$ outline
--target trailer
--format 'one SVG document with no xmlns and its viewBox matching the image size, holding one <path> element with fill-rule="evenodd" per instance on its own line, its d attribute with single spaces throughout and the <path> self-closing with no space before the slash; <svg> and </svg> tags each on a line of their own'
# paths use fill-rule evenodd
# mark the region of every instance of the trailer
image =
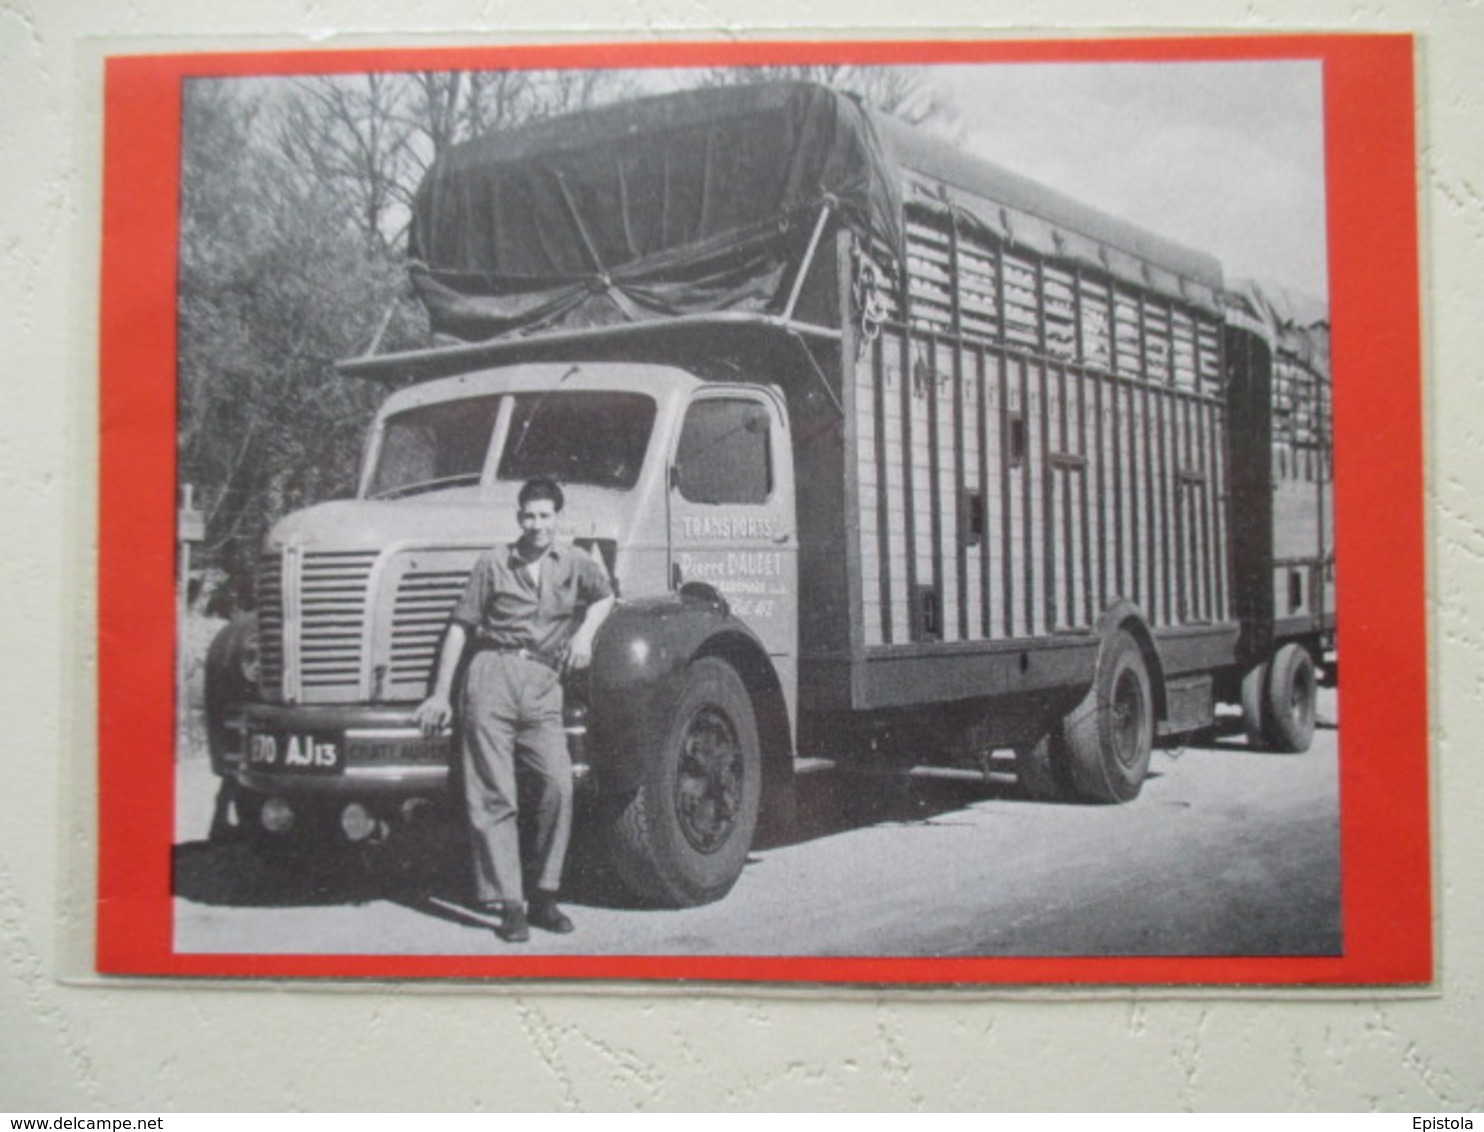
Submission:
<svg viewBox="0 0 1484 1132">
<path fill-rule="evenodd" d="M 903 766 L 959 758 L 966 747 L 1009 749 L 1029 794 L 1115 804 L 1138 796 L 1155 741 L 1211 727 L 1219 701 L 1242 704 L 1252 740 L 1277 749 L 1301 749 L 1312 732 L 1315 674 L 1334 638 L 1326 366 L 1270 305 L 1235 303 L 1218 263 L 869 111 L 850 96 L 807 83 L 775 83 L 659 96 L 529 126 L 453 148 L 431 168 L 414 206 L 412 275 L 436 336 L 429 349 L 347 361 L 343 373 L 401 385 L 376 417 L 358 497 L 285 517 L 264 544 L 256 613 L 224 629 L 207 666 L 213 758 L 254 834 L 286 835 L 319 821 L 352 836 L 379 836 L 447 789 L 451 739 L 419 735 L 411 714 L 427 690 L 447 616 L 479 551 L 514 535 L 515 491 L 526 476 L 549 473 L 566 485 L 565 534 L 605 562 L 621 599 L 596 641 L 593 667 L 569 689 L 573 757 L 620 876 L 637 895 L 659 904 L 688 905 L 722 897 L 742 870 L 760 815 L 784 808 L 801 759 Z"/>
</svg>

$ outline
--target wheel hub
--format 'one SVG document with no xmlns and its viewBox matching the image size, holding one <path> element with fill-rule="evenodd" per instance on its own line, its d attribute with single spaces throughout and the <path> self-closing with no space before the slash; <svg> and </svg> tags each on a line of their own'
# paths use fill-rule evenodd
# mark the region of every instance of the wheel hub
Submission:
<svg viewBox="0 0 1484 1132">
<path fill-rule="evenodd" d="M 1137 677 L 1131 672 L 1124 671 L 1120 676 L 1115 686 L 1112 708 L 1112 722 L 1116 753 L 1119 760 L 1126 767 L 1134 767 L 1140 759 L 1144 743 L 1145 709 L 1143 690 Z"/>
<path fill-rule="evenodd" d="M 726 843 L 735 828 L 741 807 L 743 788 L 743 757 L 734 727 L 726 714 L 714 708 L 704 708 L 691 718 L 682 741 L 676 787 L 676 810 L 681 830 L 687 841 L 699 852 L 712 853 Z"/>
</svg>

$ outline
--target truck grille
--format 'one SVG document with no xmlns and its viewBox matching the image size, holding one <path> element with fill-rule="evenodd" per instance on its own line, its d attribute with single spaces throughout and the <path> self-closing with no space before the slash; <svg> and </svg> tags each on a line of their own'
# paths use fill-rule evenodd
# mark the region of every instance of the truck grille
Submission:
<svg viewBox="0 0 1484 1132">
<path fill-rule="evenodd" d="M 453 568 L 433 570 L 411 570 L 403 575 L 397 590 L 393 619 L 390 664 L 390 693 L 425 694 L 440 640 L 452 609 L 466 585 L 470 570 Z"/>
<path fill-rule="evenodd" d="M 284 672 L 282 559 L 280 554 L 264 556 L 260 563 L 256 580 L 259 635 L 259 657 L 261 686 L 265 697 L 271 700 L 280 700 L 283 695 L 283 678 Z"/>
<path fill-rule="evenodd" d="M 329 690 L 354 693 L 360 690 L 368 581 L 377 557 L 377 551 L 304 553 L 300 589 L 301 630 L 300 637 L 300 680 L 307 699 L 318 699 Z"/>
<path fill-rule="evenodd" d="M 368 580 L 379 554 L 375 551 L 350 552 L 306 552 L 301 555 L 266 554 L 260 562 L 257 579 L 261 687 L 265 698 L 274 702 L 292 697 L 308 702 L 346 702 L 361 696 Z M 291 603 L 286 594 L 297 594 L 298 652 L 286 647 L 285 631 Z M 298 561 L 299 577 L 293 580 L 284 575 Z"/>
</svg>

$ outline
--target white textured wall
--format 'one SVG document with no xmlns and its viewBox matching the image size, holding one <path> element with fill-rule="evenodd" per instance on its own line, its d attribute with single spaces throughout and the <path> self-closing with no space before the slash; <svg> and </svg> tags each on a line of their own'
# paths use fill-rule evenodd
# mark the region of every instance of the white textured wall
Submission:
<svg viewBox="0 0 1484 1132">
<path fill-rule="evenodd" d="M 811 0 L 630 0 L 571 0 L 551 7 L 502 0 L 0 0 L 0 515 L 0 723 L 0 1109 L 481 1108 L 857 1107 L 924 1108 L 1369 1108 L 1434 1111 L 1484 1106 L 1484 833 L 1484 761 L 1476 730 L 1484 725 L 1484 503 L 1480 502 L 1484 463 L 1484 318 L 1484 9 L 1477 0 L 1162 0 L 991 5 L 979 0 Z M 1080 1001 L 1004 997 L 945 1003 L 861 995 L 814 1001 L 765 995 L 337 992 L 64 985 L 59 978 L 86 969 L 73 911 L 87 898 L 67 857 L 89 836 L 84 759 L 89 740 L 89 456 L 93 419 L 90 246 L 97 142 L 85 38 L 186 36 L 170 48 L 229 44 L 206 36 L 322 33 L 329 28 L 493 32 L 564 25 L 599 35 L 618 20 L 706 36 L 744 23 L 780 29 L 806 11 L 820 29 L 891 25 L 921 33 L 976 24 L 984 32 L 1032 18 L 1049 27 L 1143 29 L 1163 20 L 1207 28 L 1413 30 L 1421 35 L 1423 212 L 1429 323 L 1428 352 L 1440 974 L 1436 997 L 1400 1001 L 1327 994 L 1314 1000 L 1125 997 Z"/>
</svg>

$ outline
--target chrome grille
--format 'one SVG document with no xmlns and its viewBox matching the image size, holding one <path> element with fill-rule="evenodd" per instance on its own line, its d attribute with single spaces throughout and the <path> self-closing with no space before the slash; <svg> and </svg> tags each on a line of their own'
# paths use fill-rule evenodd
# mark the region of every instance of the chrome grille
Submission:
<svg viewBox="0 0 1484 1132">
<path fill-rule="evenodd" d="M 393 619 L 390 664 L 390 681 L 393 692 L 410 690 L 415 694 L 423 694 L 427 688 L 440 640 L 453 607 L 462 593 L 469 575 L 469 569 L 412 569 L 402 576 L 396 595 Z"/>
<path fill-rule="evenodd" d="M 282 558 L 279 553 L 264 555 L 260 561 L 256 580 L 259 647 L 260 684 L 264 697 L 271 700 L 280 700 L 283 694 L 284 657 L 283 646 L 283 614 Z"/>
<path fill-rule="evenodd" d="M 360 691 L 368 580 L 377 557 L 377 551 L 303 553 L 299 599 L 300 608 L 299 663 L 300 682 L 306 699 L 314 699 L 331 690 L 354 694 Z"/>
</svg>

